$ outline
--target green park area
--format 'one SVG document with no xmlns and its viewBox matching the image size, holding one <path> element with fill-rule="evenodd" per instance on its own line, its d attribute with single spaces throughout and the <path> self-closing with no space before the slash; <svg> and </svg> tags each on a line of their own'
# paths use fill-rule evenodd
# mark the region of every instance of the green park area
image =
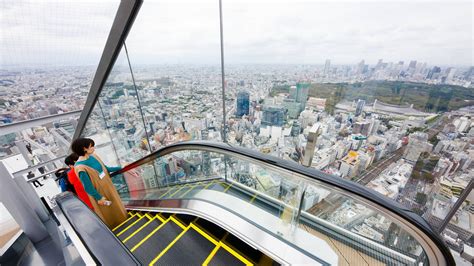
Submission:
<svg viewBox="0 0 474 266">
<path fill-rule="evenodd" d="M 351 84 L 347 83 L 312 83 L 309 92 L 309 97 L 326 98 L 326 111 L 333 113 L 335 105 L 341 101 L 352 101 L 360 99 L 364 100 L 368 103 L 372 103 L 376 99 L 385 103 L 396 105 L 408 105 L 413 104 L 415 109 L 428 112 L 443 112 L 458 109 L 465 106 L 474 105 L 474 90 L 460 86 L 448 85 L 437 85 L 422 83 L 405 82 L 395 81 L 366 81 L 368 82 L 355 83 Z M 272 89 L 271 96 L 281 93 L 289 93 L 289 86 L 279 85 Z"/>
</svg>

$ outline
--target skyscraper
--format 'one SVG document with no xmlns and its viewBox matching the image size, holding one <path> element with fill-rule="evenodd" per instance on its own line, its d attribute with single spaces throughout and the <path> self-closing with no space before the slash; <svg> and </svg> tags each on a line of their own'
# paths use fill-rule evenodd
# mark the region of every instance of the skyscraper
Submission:
<svg viewBox="0 0 474 266">
<path fill-rule="evenodd" d="M 439 73 L 441 72 L 441 68 L 436 66 L 435 66 L 431 69 L 426 78 L 429 79 L 435 79 L 437 78 Z"/>
<path fill-rule="evenodd" d="M 211 172 L 211 164 L 210 153 L 206 151 L 203 151 L 202 154 L 202 172 L 205 176 L 209 176 Z M 201 129 L 201 139 L 204 140 L 208 140 L 209 132 L 207 129 L 203 129 L 202 131 Z"/>
<path fill-rule="evenodd" d="M 363 111 L 363 109 L 365 105 L 365 100 L 361 100 L 359 99 L 357 103 L 356 112 L 355 111 L 355 116 L 359 116 Z"/>
<path fill-rule="evenodd" d="M 242 117 L 244 115 L 249 115 L 249 105 L 250 107 L 249 100 L 249 93 L 246 91 L 239 91 L 237 95 L 237 101 L 236 112 L 236 116 Z"/>
<path fill-rule="evenodd" d="M 306 104 L 307 98 L 308 100 L 309 88 L 310 84 L 306 83 L 297 83 L 296 88 L 297 86 L 296 102 L 298 102 L 302 104 L 302 108 L 304 109 Z"/>
<path fill-rule="evenodd" d="M 324 75 L 328 75 L 329 74 L 331 61 L 328 59 L 327 59 L 325 63 L 324 72 L 323 71 Z"/>
<path fill-rule="evenodd" d="M 308 134 L 307 140 L 307 144 L 306 146 L 302 164 L 305 166 L 310 167 L 312 162 L 317 141 L 317 139 L 319 135 L 319 126 L 320 125 L 317 124 L 313 125 Z"/>
<path fill-rule="evenodd" d="M 262 125 L 283 126 L 283 125 L 285 121 L 285 109 L 280 107 L 268 106 L 264 106 L 263 109 Z"/>
</svg>

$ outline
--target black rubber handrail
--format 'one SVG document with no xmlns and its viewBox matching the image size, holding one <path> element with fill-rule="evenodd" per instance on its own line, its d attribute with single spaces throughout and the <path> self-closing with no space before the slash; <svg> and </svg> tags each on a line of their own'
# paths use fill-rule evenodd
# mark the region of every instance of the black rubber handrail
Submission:
<svg viewBox="0 0 474 266">
<path fill-rule="evenodd" d="M 248 149 L 240 147 L 233 146 L 229 144 L 209 141 L 186 141 L 167 145 L 111 174 L 113 176 L 123 173 L 140 166 L 154 161 L 159 158 L 171 153 L 184 150 L 198 150 L 211 149 L 224 151 L 249 158 L 289 171 L 305 176 L 323 183 L 331 187 L 337 188 L 364 199 L 374 204 L 389 210 L 404 219 L 415 227 L 429 237 L 441 252 L 446 260 L 447 265 L 455 265 L 454 259 L 449 249 L 439 235 L 422 217 L 392 200 L 357 183 L 325 173 L 319 170 L 312 168 L 308 168 L 294 162 L 289 161 Z"/>
<path fill-rule="evenodd" d="M 140 263 L 124 245 L 109 229 L 97 215 L 93 212 L 80 200 L 72 192 L 65 192 L 55 196 L 55 200 L 57 205 L 68 222 L 96 263 L 100 265 L 141 265 Z"/>
</svg>

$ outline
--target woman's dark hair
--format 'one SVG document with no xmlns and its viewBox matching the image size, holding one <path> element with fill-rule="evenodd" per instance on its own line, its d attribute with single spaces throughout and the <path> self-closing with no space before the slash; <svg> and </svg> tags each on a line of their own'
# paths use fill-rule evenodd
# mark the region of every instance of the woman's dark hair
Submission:
<svg viewBox="0 0 474 266">
<path fill-rule="evenodd" d="M 76 153 L 73 153 L 71 154 L 65 158 L 65 161 L 64 161 L 67 166 L 74 165 L 76 161 L 77 161 L 79 157 Z"/>
<path fill-rule="evenodd" d="M 93 140 L 89 138 L 79 138 L 75 140 L 74 140 L 71 146 L 72 151 L 79 156 L 83 156 L 87 153 L 84 150 L 85 147 L 86 149 L 90 147 L 90 145 L 94 146 L 95 144 Z"/>
</svg>

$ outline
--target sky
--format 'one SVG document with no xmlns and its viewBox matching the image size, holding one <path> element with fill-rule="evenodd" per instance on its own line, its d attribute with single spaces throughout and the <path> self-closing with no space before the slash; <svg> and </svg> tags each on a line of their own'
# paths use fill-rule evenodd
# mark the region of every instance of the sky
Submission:
<svg viewBox="0 0 474 266">
<path fill-rule="evenodd" d="M 458 2 L 454 1 L 362 1 L 242 0 L 223 0 L 223 14 L 225 62 L 229 64 L 324 64 L 325 59 L 330 59 L 332 64 L 356 64 L 364 59 L 366 63 L 374 64 L 380 59 L 389 62 L 417 60 L 431 65 L 452 66 L 473 66 L 473 3 L 469 1 Z M 0 4 L 0 66 L 20 65 L 97 65 L 120 1 L 35 1 L 3 0 Z M 157 1 L 145 0 L 126 42 L 132 64 L 220 64 L 219 8 L 217 0 L 163 0 Z"/>
</svg>

